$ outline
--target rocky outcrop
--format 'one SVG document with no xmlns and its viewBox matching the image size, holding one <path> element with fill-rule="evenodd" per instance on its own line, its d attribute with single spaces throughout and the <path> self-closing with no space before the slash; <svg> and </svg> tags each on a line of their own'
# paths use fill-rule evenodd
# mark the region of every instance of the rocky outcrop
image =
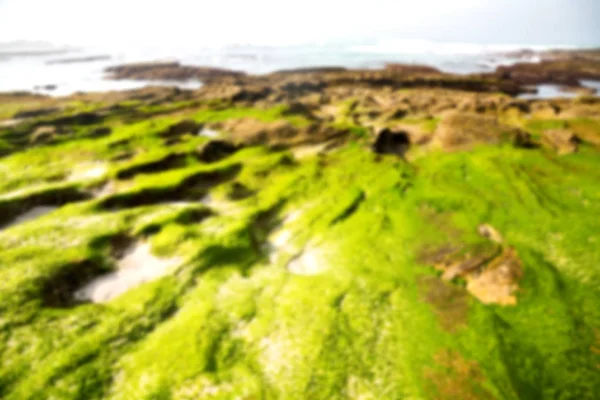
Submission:
<svg viewBox="0 0 600 400">
<path fill-rule="evenodd" d="M 508 141 L 518 146 L 527 146 L 530 142 L 530 137 L 528 133 L 517 128 L 502 124 L 495 117 L 469 113 L 456 112 L 449 115 L 442 120 L 433 139 L 433 143 L 443 149 L 448 151 L 469 149 L 478 144 L 498 144 L 504 141 Z"/>
<path fill-rule="evenodd" d="M 266 122 L 251 118 L 241 118 L 243 119 L 230 120 L 223 123 L 215 124 L 211 127 L 221 130 L 226 131 L 235 145 L 266 145 L 272 147 L 288 147 L 306 144 L 312 144 L 325 142 L 332 139 L 341 138 L 346 136 L 347 132 L 333 127 L 320 124 L 317 123 L 302 127 L 295 126 L 289 122 L 282 120 L 270 122 Z"/>
<path fill-rule="evenodd" d="M 244 76 L 243 72 L 229 70 L 220 68 L 189 66 L 182 65 L 178 62 L 150 62 L 146 63 L 142 63 L 126 64 L 107 68 L 105 71 L 110 79 L 158 80 L 177 81 L 181 81 L 197 79 L 208 82 L 217 78 L 234 78 Z"/>
<path fill-rule="evenodd" d="M 596 80 L 600 80 L 600 50 L 553 50 L 555 51 L 541 52 L 537 54 L 542 60 L 538 63 L 519 63 L 508 66 L 501 66 L 497 68 L 496 75 L 501 79 L 508 79 L 522 85 L 535 85 L 543 83 L 551 83 L 563 85 L 571 87 L 581 87 L 580 80 L 585 79 Z"/>
</svg>

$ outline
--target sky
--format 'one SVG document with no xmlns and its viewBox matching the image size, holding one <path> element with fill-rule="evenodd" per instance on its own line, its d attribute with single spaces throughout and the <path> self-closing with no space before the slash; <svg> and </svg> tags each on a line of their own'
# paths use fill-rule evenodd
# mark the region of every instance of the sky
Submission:
<svg viewBox="0 0 600 400">
<path fill-rule="evenodd" d="M 229 44 L 286 45 L 309 43 L 324 43 L 332 41 L 374 39 L 391 37 L 449 42 L 493 44 L 571 45 L 600 46 L 600 0 L 410 0 L 307 0 L 290 2 L 281 0 L 197 0 L 193 1 L 173 0 L 0 0 L 0 42 L 19 40 L 43 40 L 58 44 L 87 45 L 119 45 L 152 44 L 158 46 L 190 45 L 217 46 Z"/>
</svg>

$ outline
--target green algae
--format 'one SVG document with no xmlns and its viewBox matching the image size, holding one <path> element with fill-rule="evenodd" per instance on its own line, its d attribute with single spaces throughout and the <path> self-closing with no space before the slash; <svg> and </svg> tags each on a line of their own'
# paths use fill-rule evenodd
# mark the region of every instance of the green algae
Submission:
<svg viewBox="0 0 600 400">
<path fill-rule="evenodd" d="M 42 218 L 0 231 L 0 397 L 8 399 L 199 399 L 398 399 L 403 398 L 592 399 L 600 390 L 599 370 L 600 320 L 599 223 L 593 216 L 600 215 L 600 159 L 595 148 L 583 145 L 576 154 L 559 157 L 542 149 L 521 149 L 510 146 L 480 146 L 468 152 L 428 152 L 410 164 L 393 156 L 376 156 L 364 145 L 364 127 L 348 144 L 323 156 L 294 160 L 293 153 L 251 146 L 215 163 L 202 163 L 192 153 L 207 138 L 191 137 L 167 148 L 159 134 L 184 117 L 160 116 L 136 123 L 108 122 L 112 134 L 97 139 L 76 135 L 63 142 L 28 149 L 0 159 L 2 210 L 15 214 L 16 204 L 54 204 L 63 206 Z M 418 255 L 448 245 L 484 248 L 489 245 L 476 231 L 483 222 L 494 226 L 517 252 L 524 266 L 515 306 L 484 305 L 468 293 L 461 282 L 445 283 L 438 278 L 439 273 Z M 72 276 L 97 276 L 114 268 L 113 242 L 124 235 L 131 240 L 149 240 L 156 255 L 180 257 L 182 261 L 173 274 L 141 285 L 102 305 L 48 302 L 47 286 L 74 289 Z M 270 121 L 284 118 L 285 107 L 264 110 L 251 108 L 193 111 L 190 116 L 199 123 L 246 117 Z M 82 174 L 71 182 L 72 170 L 98 164 L 107 166 L 104 174 Z M 118 183 L 115 191 L 95 198 L 92 190 L 110 181 Z M 234 184 L 243 185 L 252 195 L 233 200 L 229 194 Z M 525 126 L 533 132 L 555 127 L 555 122 L 531 122 Z M 119 150 L 135 152 L 130 160 L 110 161 Z M 273 235 L 284 232 L 287 241 L 269 244 Z M 161 162 L 170 155 L 181 155 L 174 164 Z M 293 262 L 305 263 L 306 270 L 290 268 Z M 87 195 L 81 197 L 64 195 L 63 190 Z"/>
</svg>

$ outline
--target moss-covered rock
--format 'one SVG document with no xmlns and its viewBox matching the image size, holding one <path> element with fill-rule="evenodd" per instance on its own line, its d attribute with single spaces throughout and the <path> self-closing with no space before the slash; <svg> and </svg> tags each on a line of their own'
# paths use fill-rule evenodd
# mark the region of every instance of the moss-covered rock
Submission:
<svg viewBox="0 0 600 400">
<path fill-rule="evenodd" d="M 166 89 L 53 100 L 15 97 L 5 116 L 45 101 L 63 110 L 56 115 L 39 115 L 0 129 L 0 140 L 6 144 L 0 164 L 0 395 L 4 399 L 441 399 L 595 399 L 600 391 L 600 288 L 599 255 L 600 171 L 598 116 L 569 117 L 568 110 L 582 105 L 581 100 L 556 102 L 552 119 L 531 114 L 551 103 L 514 101 L 507 97 L 455 91 L 377 89 L 351 86 L 325 89 L 304 108 L 285 99 L 275 105 L 261 101 L 243 104 L 208 101 L 202 93 L 176 93 Z M 549 131 L 569 131 L 581 138 L 577 152 L 562 155 L 531 142 L 545 143 Z M 65 134 L 31 144 L 35 130 L 58 119 Z M 91 297 L 90 288 L 116 281 L 120 285 Z M 367 106 L 379 113 L 368 124 L 357 117 Z M 210 138 L 198 132 L 202 126 L 219 127 L 219 138 Z M 83 112 L 102 116 L 97 120 L 79 119 Z M 365 74 L 360 79 L 372 82 L 383 77 Z M 398 108 L 408 111 L 386 117 L 386 111 Z"/>
</svg>

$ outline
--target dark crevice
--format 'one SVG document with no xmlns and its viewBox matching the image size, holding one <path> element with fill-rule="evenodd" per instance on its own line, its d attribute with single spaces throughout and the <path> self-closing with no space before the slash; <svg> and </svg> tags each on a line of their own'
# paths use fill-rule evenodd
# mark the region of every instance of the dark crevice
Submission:
<svg viewBox="0 0 600 400">
<path fill-rule="evenodd" d="M 236 164 L 224 169 L 216 171 L 201 171 L 186 178 L 176 186 L 163 188 L 148 188 L 132 193 L 125 193 L 112 196 L 105 199 L 99 203 L 99 208 L 107 210 L 152 205 L 166 202 L 170 202 L 186 200 L 197 200 L 205 196 L 212 187 L 222 184 L 235 178 L 241 169 L 241 165 Z"/>
<path fill-rule="evenodd" d="M 27 197 L 0 201 L 0 228 L 9 223 L 21 214 L 22 214 L 37 206 L 52 206 L 59 207 L 69 203 L 87 200 L 91 198 L 91 194 L 83 192 L 76 188 L 70 187 L 68 188 L 54 189 L 39 193 L 33 194 Z"/>
<path fill-rule="evenodd" d="M 128 179 L 133 177 L 138 174 L 158 172 L 182 167 L 186 165 L 187 158 L 187 154 L 174 153 L 176 154 L 170 154 L 158 160 L 144 163 L 128 167 L 120 170 L 117 174 L 117 179 Z"/>
<path fill-rule="evenodd" d="M 79 288 L 87 282 L 107 271 L 109 269 L 98 260 L 90 259 L 70 264 L 64 266 L 57 272 L 43 283 L 41 290 L 42 299 L 44 306 L 48 307 L 61 308 L 74 306 L 78 303 L 74 298 L 73 293 Z"/>
<path fill-rule="evenodd" d="M 333 219 L 330 225 L 334 225 L 340 223 L 348 218 L 357 211 L 360 205 L 366 198 L 365 192 L 361 190 L 354 198 L 350 204 L 338 215 Z"/>
</svg>

